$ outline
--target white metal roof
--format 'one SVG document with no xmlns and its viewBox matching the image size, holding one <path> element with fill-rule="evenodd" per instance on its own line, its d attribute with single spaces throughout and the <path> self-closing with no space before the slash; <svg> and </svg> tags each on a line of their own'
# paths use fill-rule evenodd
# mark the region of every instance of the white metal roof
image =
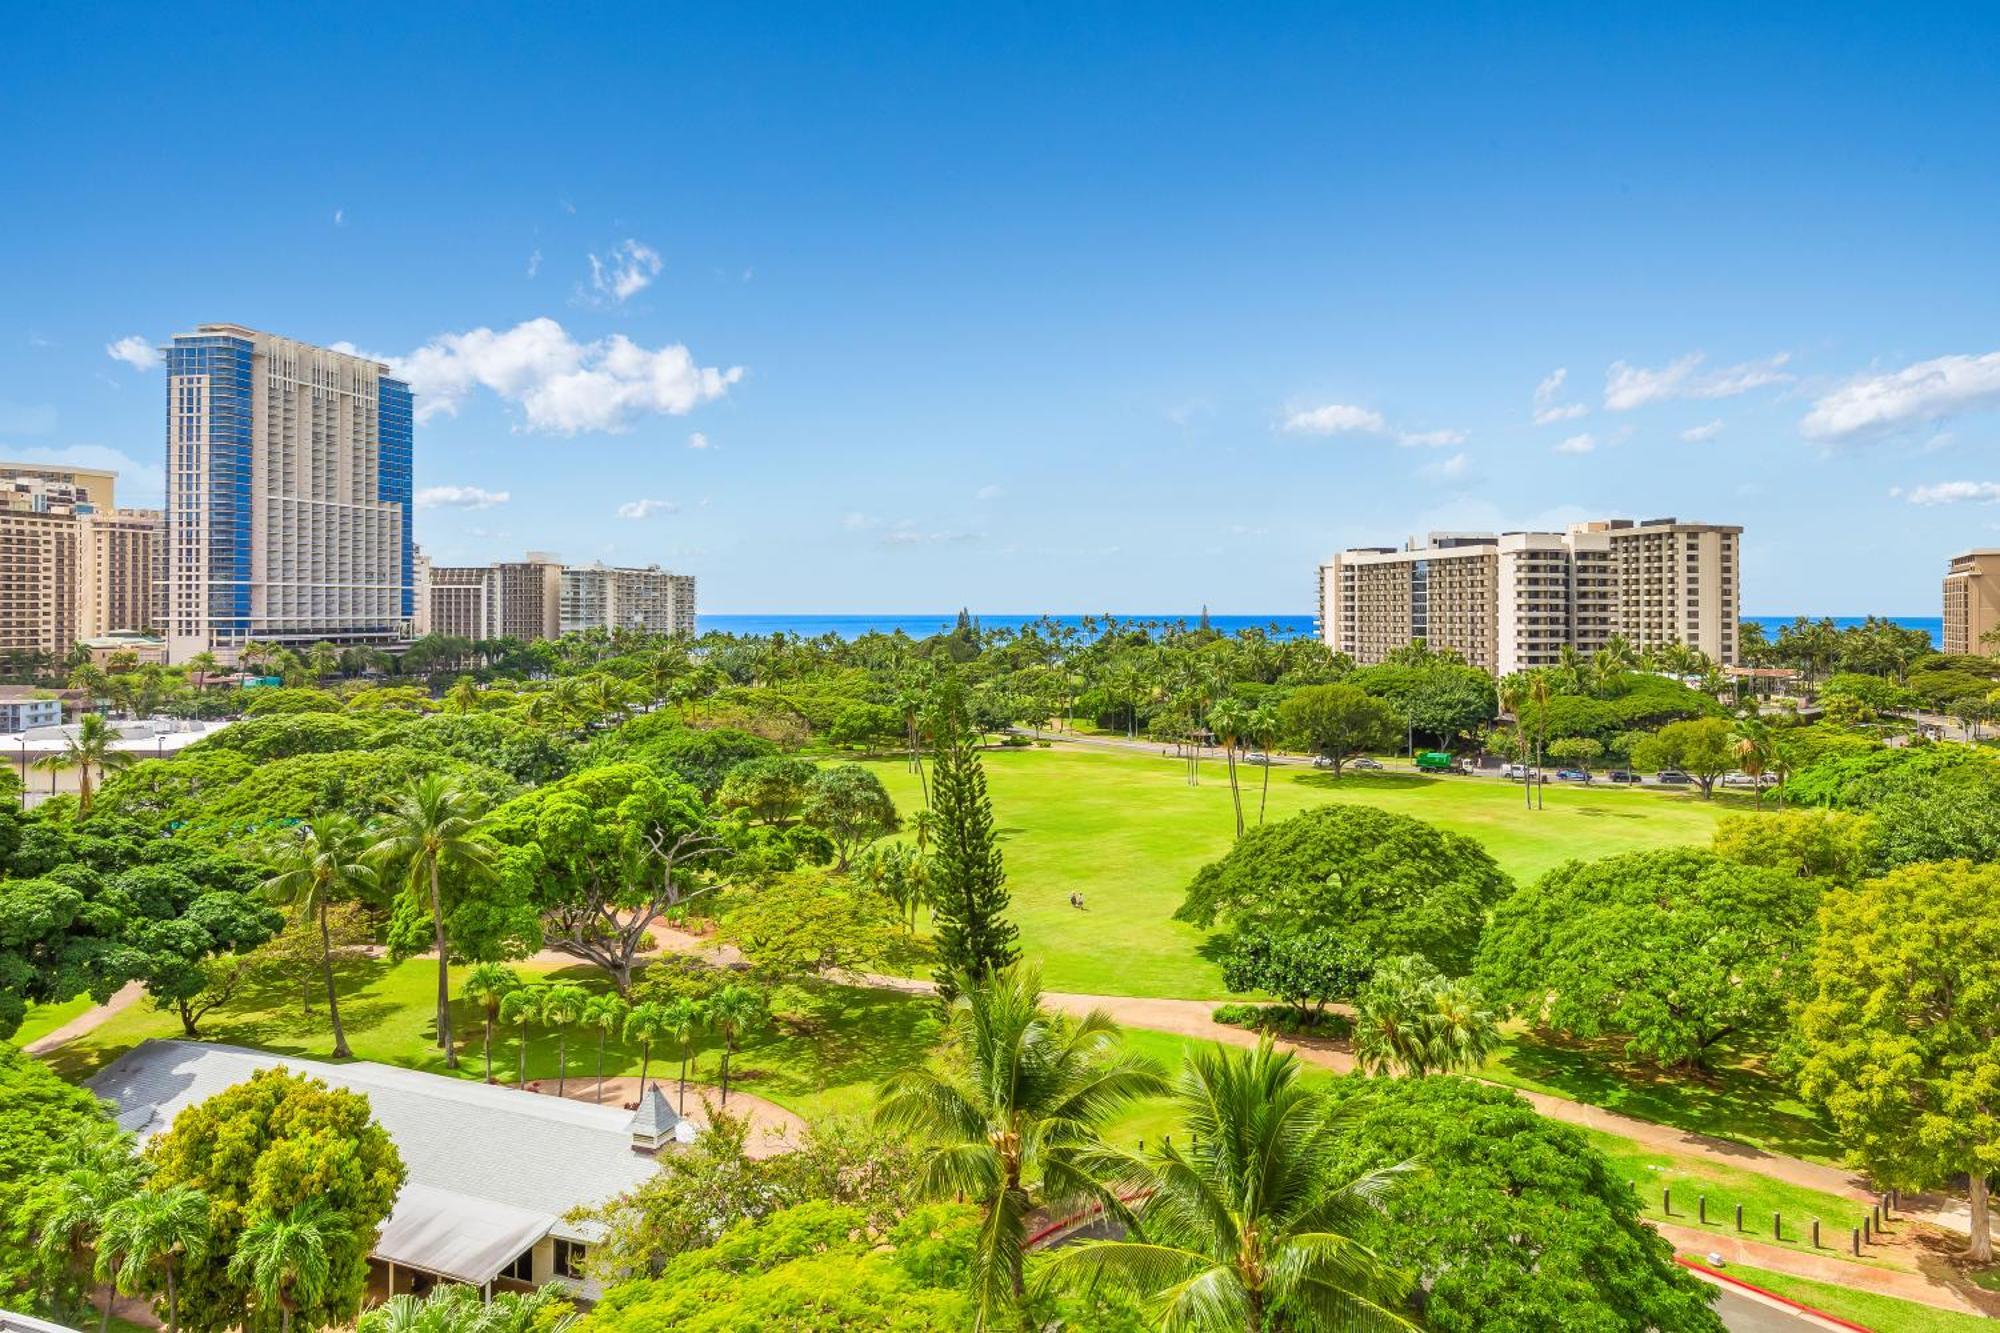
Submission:
<svg viewBox="0 0 2000 1333">
<path fill-rule="evenodd" d="M 154 1039 L 126 1052 L 89 1081 L 94 1091 L 117 1105 L 119 1116 L 142 1140 L 165 1130 L 180 1110 L 279 1065 L 368 1096 L 374 1117 L 396 1143 L 409 1176 L 383 1233 L 378 1258 L 482 1284 L 545 1233 L 586 1241 L 597 1239 L 595 1227 L 563 1220 L 571 1209 L 599 1204 L 644 1182 L 657 1170 L 655 1160 L 632 1148 L 632 1114 L 623 1110 L 365 1061 L 338 1065 L 210 1043 Z"/>
</svg>

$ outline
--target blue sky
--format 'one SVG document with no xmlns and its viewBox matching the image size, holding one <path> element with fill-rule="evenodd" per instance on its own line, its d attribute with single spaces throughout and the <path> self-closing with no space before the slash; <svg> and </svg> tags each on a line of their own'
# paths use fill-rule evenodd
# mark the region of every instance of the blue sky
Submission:
<svg viewBox="0 0 2000 1333">
<path fill-rule="evenodd" d="M 1990 7 L 1722 7 L 1029 7 L 958 17 L 924 6 L 590 10 L 347 5 L 295 25 L 293 7 L 17 7 L 0 61 L 0 454 L 124 461 L 132 500 L 157 499 L 164 387 L 143 349 L 201 321 L 229 320 L 398 359 L 420 389 L 418 541 L 447 563 L 540 550 L 693 571 L 707 611 L 1309 610 L 1315 562 L 1336 548 L 1439 527 L 1521 527 L 1605 514 L 1743 523 L 1746 612 L 1935 614 L 1944 558 L 2000 537 L 2000 11 Z"/>
</svg>

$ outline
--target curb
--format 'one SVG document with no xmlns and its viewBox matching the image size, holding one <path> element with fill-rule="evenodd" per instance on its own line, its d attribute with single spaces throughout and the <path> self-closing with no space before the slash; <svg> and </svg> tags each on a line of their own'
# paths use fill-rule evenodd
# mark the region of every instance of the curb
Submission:
<svg viewBox="0 0 2000 1333">
<path fill-rule="evenodd" d="M 1846 1320 L 1725 1273 L 1708 1265 L 1676 1254 L 1673 1262 L 1683 1267 L 1701 1274 L 1714 1281 L 1738 1288 L 1825 1322 L 1832 1326 L 1861 1333 L 1874 1333 L 1869 1327 Z"/>
</svg>

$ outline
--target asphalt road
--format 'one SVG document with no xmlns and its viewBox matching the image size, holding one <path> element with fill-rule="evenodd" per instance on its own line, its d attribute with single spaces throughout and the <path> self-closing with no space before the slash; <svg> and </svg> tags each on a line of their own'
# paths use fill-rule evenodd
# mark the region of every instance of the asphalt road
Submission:
<svg viewBox="0 0 2000 1333">
<path fill-rule="evenodd" d="M 1825 1330 L 1829 1325 L 1787 1309 L 1767 1305 L 1751 1297 L 1724 1287 L 1720 1291 L 1715 1308 L 1726 1327 L 1734 1333 L 1799 1333 L 1803 1330 Z"/>
</svg>

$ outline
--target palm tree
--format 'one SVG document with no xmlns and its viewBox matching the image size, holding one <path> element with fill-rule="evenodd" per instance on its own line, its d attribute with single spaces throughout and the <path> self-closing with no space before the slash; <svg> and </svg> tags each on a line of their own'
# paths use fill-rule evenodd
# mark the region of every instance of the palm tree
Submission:
<svg viewBox="0 0 2000 1333">
<path fill-rule="evenodd" d="M 733 983 L 724 986 L 708 998 L 702 1009 L 705 1022 L 723 1041 L 721 1069 L 722 1104 L 726 1109 L 729 1088 L 730 1061 L 739 1037 L 763 1018 L 767 1010 L 763 995 L 749 987 Z"/>
<path fill-rule="evenodd" d="M 706 1020 L 703 1005 L 685 997 L 675 999 L 662 1007 L 661 1032 L 679 1055 L 679 1069 L 677 1107 L 683 1115 L 687 1109 L 685 1098 L 689 1063 L 696 1051 Z"/>
<path fill-rule="evenodd" d="M 596 1079 L 596 1101 L 603 1102 L 605 1048 L 609 1037 L 620 1030 L 630 1008 L 621 997 L 611 992 L 591 997 L 585 1006 L 582 1017 L 585 1026 L 597 1028 L 598 1036 Z"/>
<path fill-rule="evenodd" d="M 1737 720 L 1731 731 L 1730 744 L 1740 770 L 1752 780 L 1755 808 L 1761 810 L 1762 790 L 1761 777 L 1771 765 L 1776 747 L 1775 737 L 1771 725 L 1755 715 Z"/>
<path fill-rule="evenodd" d="M 177 1185 L 159 1191 L 141 1190 L 111 1205 L 104 1217 L 103 1259 L 117 1255 L 116 1267 L 105 1265 L 119 1287 L 129 1292 L 151 1289 L 157 1273 L 164 1279 L 170 1333 L 178 1333 L 178 1279 L 181 1260 L 199 1262 L 206 1257 L 210 1235 L 210 1203 L 205 1193 L 189 1185 Z"/>
<path fill-rule="evenodd" d="M 642 1053 L 642 1067 L 639 1089 L 642 1100 L 646 1089 L 653 1045 L 667 1032 L 666 1013 L 667 1007 L 657 1002 L 644 1002 L 634 1006 L 625 1019 L 622 1036 L 626 1042 L 640 1046 Z M 690 1003 L 680 999 L 676 1004 Z"/>
<path fill-rule="evenodd" d="M 371 841 L 352 816 L 336 811 L 321 815 L 304 826 L 300 836 L 281 840 L 267 854 L 266 864 L 271 873 L 263 885 L 269 895 L 292 906 L 303 920 L 317 920 L 321 936 L 322 968 L 334 1038 L 332 1058 L 351 1057 L 338 1008 L 328 913 L 333 904 L 364 899 L 374 893 L 379 881 L 376 868 L 367 859 Z"/>
<path fill-rule="evenodd" d="M 1542 750 L 1549 726 L 1551 689 L 1547 673 L 1535 672 L 1528 685 L 1528 699 L 1535 711 L 1535 737 L 1534 780 L 1531 784 L 1535 792 L 1535 804 L 1537 809 L 1543 808 L 1543 790 L 1546 784 L 1541 780 Z"/>
<path fill-rule="evenodd" d="M 332 1251 L 353 1238 L 351 1223 L 331 1207 L 324 1196 L 313 1196 L 283 1214 L 268 1213 L 254 1221 L 241 1235 L 227 1269 L 232 1280 L 249 1282 L 260 1305 L 279 1309 L 282 1333 L 290 1333 L 293 1318 L 300 1309 L 317 1303 L 325 1296 L 332 1277 Z"/>
<path fill-rule="evenodd" d="M 449 963 L 441 882 L 448 874 L 466 882 L 492 876 L 492 854 L 483 837 L 483 812 L 478 798 L 437 773 L 419 777 L 395 804 L 382 823 L 374 854 L 381 862 L 405 867 L 407 892 L 426 903 L 433 919 L 438 968 L 436 1029 L 438 1044 L 444 1050 L 447 1068 L 457 1068 L 457 1053 L 451 1041 Z"/>
<path fill-rule="evenodd" d="M 1502 712 L 1514 719 L 1517 754 L 1525 770 L 1528 766 L 1525 712 L 1529 701 L 1530 689 L 1527 679 L 1518 673 L 1504 678 L 1498 684 L 1498 701 Z M 1530 778 L 1523 781 L 1524 797 L 1528 807 L 1532 808 L 1533 800 L 1530 790 L 1534 780 Z"/>
<path fill-rule="evenodd" d="M 1246 745 L 1253 726 L 1253 711 L 1249 705 L 1234 697 L 1223 697 L 1209 709 L 1208 721 L 1217 741 L 1224 750 L 1234 809 L 1236 837 L 1240 839 L 1244 835 L 1245 825 L 1238 775 L 1237 756 Z"/>
<path fill-rule="evenodd" d="M 469 714 L 479 711 L 482 691 L 470 675 L 461 675 L 443 697 L 443 711 L 458 714 Z"/>
<path fill-rule="evenodd" d="M 1043 1008 L 1038 972 L 1018 965 L 979 980 L 965 979 L 950 1012 L 945 1063 L 899 1074 L 883 1087 L 875 1119 L 927 1144 L 921 1188 L 934 1197 L 961 1197 L 976 1203 L 985 1213 L 975 1260 L 977 1327 L 983 1330 L 1023 1293 L 1022 1265 L 1028 1217 L 1037 1191 L 1052 1208 L 1106 1194 L 1090 1165 L 1103 1150 L 1101 1127 L 1133 1099 L 1163 1092 L 1166 1083 L 1152 1064 L 1119 1049 L 1116 1025 L 1100 1010 L 1075 1020 Z"/>
<path fill-rule="evenodd" d="M 559 1042 L 559 1097 L 566 1094 L 566 1056 L 567 1034 L 569 1028 L 584 1018 L 590 997 L 582 987 L 572 983 L 560 983 L 548 987 L 540 1005 L 540 1017 L 542 1022 L 556 1031 Z"/>
<path fill-rule="evenodd" d="M 1470 981 L 1446 978 L 1420 955 L 1385 959 L 1358 995 L 1352 1037 L 1358 1064 L 1369 1072 L 1416 1076 L 1444 1072 L 1472 1072 L 1480 1067 L 1501 1042 L 1498 1021 Z"/>
<path fill-rule="evenodd" d="M 498 963 L 487 962 L 474 965 L 462 984 L 463 999 L 481 1006 L 484 1020 L 484 1061 L 486 1082 L 492 1082 L 491 1065 L 493 1028 L 500 1018 L 502 1004 L 505 996 L 521 988 L 523 983 L 514 971 Z"/>
<path fill-rule="evenodd" d="M 1258 822 L 1260 826 L 1264 823 L 1272 761 L 1272 749 L 1279 737 L 1281 729 L 1276 707 L 1267 701 L 1259 704 L 1252 710 L 1248 726 L 1248 738 L 1258 746 L 1263 759 Z"/>
<path fill-rule="evenodd" d="M 130 1138 L 122 1135 L 108 1140 L 79 1136 L 62 1145 L 55 1160 L 44 1168 L 50 1175 L 23 1207 L 41 1268 L 55 1280 L 65 1275 L 85 1285 L 96 1268 L 104 1220 L 111 1208 L 139 1188 L 142 1169 L 133 1154 Z M 113 1292 L 107 1287 L 100 1326 L 107 1329 Z"/>
<path fill-rule="evenodd" d="M 118 735 L 101 714 L 88 713 L 79 718 L 75 734 L 66 734 L 63 749 L 41 757 L 34 762 L 35 767 L 49 771 L 79 770 L 78 816 L 83 819 L 90 814 L 94 786 L 92 774 L 94 768 L 100 782 L 108 773 L 129 767 L 135 760 L 133 753 L 112 749 Z"/>
<path fill-rule="evenodd" d="M 339 666 L 340 652 L 330 642 L 320 641 L 313 644 L 307 651 L 305 660 L 307 668 L 315 680 L 322 680 L 335 673 Z"/>
<path fill-rule="evenodd" d="M 1058 1250 L 1041 1278 L 1047 1285 L 1081 1289 L 1106 1281 L 1134 1290 L 1155 1305 L 1163 1328 L 1253 1333 L 1284 1328 L 1413 1328 L 1395 1311 L 1409 1285 L 1352 1235 L 1394 1186 L 1406 1166 L 1341 1181 L 1325 1165 L 1364 1103 L 1357 1097 L 1336 1108 L 1301 1084 L 1294 1055 L 1275 1052 L 1268 1038 L 1255 1052 L 1201 1048 L 1189 1054 L 1174 1092 L 1190 1146 L 1184 1149 L 1168 1141 L 1148 1155 L 1114 1154 L 1120 1190 L 1145 1192 L 1136 1227 L 1128 1239 L 1085 1242 Z"/>
<path fill-rule="evenodd" d="M 194 688 L 197 694 L 204 692 L 210 677 L 220 672 L 222 666 L 212 651 L 204 650 L 190 657 L 185 665 L 187 670 L 194 678 Z"/>
<path fill-rule="evenodd" d="M 422 1297 L 409 1293 L 397 1294 L 379 1306 L 362 1313 L 356 1326 L 357 1333 L 527 1333 L 569 1333 L 581 1320 L 571 1304 L 572 1292 L 552 1281 L 532 1293 L 494 1292 L 489 1300 L 480 1289 L 457 1283 L 439 1284 Z"/>
<path fill-rule="evenodd" d="M 527 986 L 508 991 L 503 995 L 498 1012 L 500 1023 L 508 1025 L 519 1025 L 520 1031 L 517 1058 L 517 1086 L 524 1088 L 529 1025 L 540 1020 L 542 1003 L 547 987 Z"/>
</svg>

